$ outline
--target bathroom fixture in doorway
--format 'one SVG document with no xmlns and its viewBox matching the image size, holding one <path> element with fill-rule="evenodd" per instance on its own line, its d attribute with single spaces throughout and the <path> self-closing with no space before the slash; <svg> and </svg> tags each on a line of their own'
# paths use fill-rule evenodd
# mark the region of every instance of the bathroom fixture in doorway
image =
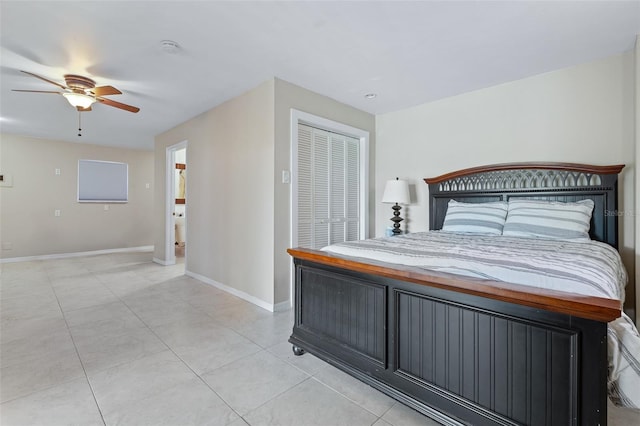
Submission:
<svg viewBox="0 0 640 426">
<path fill-rule="evenodd" d="M 187 141 L 166 147 L 166 171 L 165 198 L 166 202 L 165 225 L 165 250 L 164 257 L 166 265 L 171 265 L 177 263 L 182 263 L 186 261 L 186 231 L 187 227 L 186 220 L 186 195 L 187 191 L 186 176 L 186 155 Z"/>
</svg>

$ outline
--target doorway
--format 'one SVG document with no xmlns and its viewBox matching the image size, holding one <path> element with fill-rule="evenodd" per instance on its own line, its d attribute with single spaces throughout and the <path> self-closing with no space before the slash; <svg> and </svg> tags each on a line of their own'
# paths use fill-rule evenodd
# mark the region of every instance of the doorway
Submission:
<svg viewBox="0 0 640 426">
<path fill-rule="evenodd" d="M 187 249 L 187 181 L 187 140 L 166 148 L 166 212 L 165 253 L 166 265 L 181 264 L 186 265 Z"/>
</svg>

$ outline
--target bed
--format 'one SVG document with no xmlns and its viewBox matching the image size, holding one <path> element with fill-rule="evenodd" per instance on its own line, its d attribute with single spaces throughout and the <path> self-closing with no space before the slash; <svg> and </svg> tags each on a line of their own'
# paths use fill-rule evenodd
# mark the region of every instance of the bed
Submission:
<svg viewBox="0 0 640 426">
<path fill-rule="evenodd" d="M 288 249 L 295 266 L 295 320 L 290 341 L 297 356 L 307 351 L 443 424 L 500 425 L 607 425 L 607 324 L 622 316 L 621 300 L 469 276 L 318 250 Z M 624 165 L 596 166 L 562 163 L 518 163 L 471 168 L 424 180 L 429 186 L 429 230 L 442 229 L 450 199 L 464 203 L 481 203 L 517 200 L 542 200 L 564 202 L 593 201 L 593 210 L 589 232 L 590 239 L 618 248 L 617 177 Z"/>
</svg>

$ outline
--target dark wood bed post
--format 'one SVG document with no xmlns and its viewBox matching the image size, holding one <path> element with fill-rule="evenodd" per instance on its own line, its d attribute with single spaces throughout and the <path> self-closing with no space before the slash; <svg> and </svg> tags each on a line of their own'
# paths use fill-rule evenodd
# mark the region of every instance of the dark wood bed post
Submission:
<svg viewBox="0 0 640 426">
<path fill-rule="evenodd" d="M 435 273 L 398 265 L 334 256 L 317 250 L 289 249 L 295 263 L 295 322 L 290 340 L 297 356 L 307 351 L 445 425 L 607 425 L 607 323 L 620 316 L 620 301 Z M 592 238 L 617 246 L 617 189 L 617 175 L 623 166 L 595 166 L 561 163 L 526 163 L 498 165 L 468 169 L 429 179 L 430 229 L 441 229 L 448 201 L 478 202 L 524 198 L 571 201 L 589 198 L 595 202 L 591 232 Z"/>
</svg>

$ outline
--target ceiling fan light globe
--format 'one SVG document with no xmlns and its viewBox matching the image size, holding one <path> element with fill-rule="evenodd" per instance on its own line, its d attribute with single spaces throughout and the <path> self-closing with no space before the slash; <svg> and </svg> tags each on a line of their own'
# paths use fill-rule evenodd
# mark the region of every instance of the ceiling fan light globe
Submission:
<svg viewBox="0 0 640 426">
<path fill-rule="evenodd" d="M 72 92 L 67 93 L 63 93 L 63 95 L 72 106 L 76 108 L 79 107 L 84 109 L 89 107 L 96 102 L 95 98 L 89 95 L 78 93 Z"/>
</svg>

